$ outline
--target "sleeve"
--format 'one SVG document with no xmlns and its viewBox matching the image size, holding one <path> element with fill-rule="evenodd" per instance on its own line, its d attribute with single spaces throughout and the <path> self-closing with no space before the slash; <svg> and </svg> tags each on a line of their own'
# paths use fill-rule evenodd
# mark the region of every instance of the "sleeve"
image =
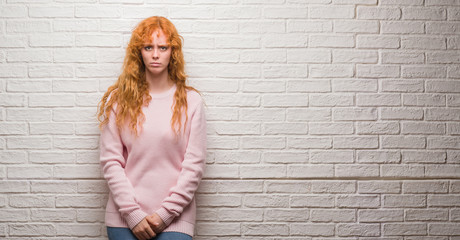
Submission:
<svg viewBox="0 0 460 240">
<path fill-rule="evenodd" d="M 205 165 L 206 151 L 206 121 L 205 112 L 202 100 L 201 99 L 190 119 L 190 134 L 188 143 L 182 164 L 182 169 L 175 186 L 171 188 L 170 195 L 164 199 L 160 208 L 156 212 L 167 226 L 172 222 L 174 218 L 178 216 L 182 213 L 184 208 L 190 204 L 201 180 Z"/>
<path fill-rule="evenodd" d="M 126 161 L 123 155 L 123 145 L 115 120 L 115 111 L 111 110 L 109 117 L 109 123 L 102 129 L 100 137 L 100 161 L 104 177 L 107 181 L 113 200 L 118 207 L 121 215 L 127 223 L 130 229 L 131 229 L 135 226 L 148 215 L 142 211 L 135 198 L 135 194 L 134 189 L 126 175 L 124 169 Z"/>
</svg>

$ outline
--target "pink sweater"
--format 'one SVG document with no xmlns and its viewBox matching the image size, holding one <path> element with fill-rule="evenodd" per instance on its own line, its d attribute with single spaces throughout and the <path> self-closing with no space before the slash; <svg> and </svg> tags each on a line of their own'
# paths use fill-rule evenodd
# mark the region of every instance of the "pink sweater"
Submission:
<svg viewBox="0 0 460 240">
<path fill-rule="evenodd" d="M 126 126 L 119 133 L 115 123 L 115 110 L 111 112 L 108 123 L 101 132 L 100 141 L 100 158 L 104 176 L 108 183 L 110 191 L 108 202 L 106 208 L 106 225 L 113 227 L 127 227 L 131 229 L 147 216 L 157 212 L 168 227 L 163 231 L 172 231 L 185 233 L 193 236 L 196 213 L 196 207 L 194 195 L 198 187 L 204 169 L 206 152 L 206 123 L 205 112 L 201 96 L 195 91 L 187 91 L 188 111 L 188 120 L 185 133 L 180 136 L 177 143 L 174 139 L 175 135 L 171 128 L 172 107 L 176 84 L 170 90 L 156 94 L 151 94 L 152 100 L 148 106 L 142 108 L 145 118 L 143 129 L 137 139 Z M 182 117 L 182 125 L 185 121 L 185 113 Z"/>
</svg>

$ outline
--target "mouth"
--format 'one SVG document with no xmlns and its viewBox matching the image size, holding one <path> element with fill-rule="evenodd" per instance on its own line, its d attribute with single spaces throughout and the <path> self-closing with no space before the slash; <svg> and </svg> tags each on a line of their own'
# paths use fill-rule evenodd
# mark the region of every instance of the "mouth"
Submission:
<svg viewBox="0 0 460 240">
<path fill-rule="evenodd" d="M 151 66 L 156 67 L 161 66 L 161 64 L 157 62 L 152 62 L 148 64 Z"/>
</svg>

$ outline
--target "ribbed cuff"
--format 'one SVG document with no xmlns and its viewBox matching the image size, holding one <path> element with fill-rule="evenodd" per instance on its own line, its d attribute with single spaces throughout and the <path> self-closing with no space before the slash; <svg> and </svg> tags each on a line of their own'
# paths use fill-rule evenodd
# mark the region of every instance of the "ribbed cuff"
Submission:
<svg viewBox="0 0 460 240">
<path fill-rule="evenodd" d="M 147 216 L 149 215 L 139 209 L 132 212 L 125 217 L 125 221 L 127 222 L 129 228 L 132 229 Z"/>
<path fill-rule="evenodd" d="M 169 226 L 171 222 L 172 222 L 175 217 L 174 215 L 170 213 L 164 208 L 160 208 L 160 209 L 155 212 L 160 216 L 161 220 L 162 219 L 166 226 Z"/>
</svg>

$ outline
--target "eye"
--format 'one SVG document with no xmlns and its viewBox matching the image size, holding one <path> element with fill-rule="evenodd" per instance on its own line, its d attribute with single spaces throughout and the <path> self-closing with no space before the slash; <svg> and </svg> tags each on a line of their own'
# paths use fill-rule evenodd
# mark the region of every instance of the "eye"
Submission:
<svg viewBox="0 0 460 240">
<path fill-rule="evenodd" d="M 161 46 L 160 49 L 160 50 L 165 51 L 169 48 L 165 46 Z"/>
<path fill-rule="evenodd" d="M 147 46 L 143 48 L 148 51 L 152 49 L 152 47 L 151 46 Z"/>
</svg>

